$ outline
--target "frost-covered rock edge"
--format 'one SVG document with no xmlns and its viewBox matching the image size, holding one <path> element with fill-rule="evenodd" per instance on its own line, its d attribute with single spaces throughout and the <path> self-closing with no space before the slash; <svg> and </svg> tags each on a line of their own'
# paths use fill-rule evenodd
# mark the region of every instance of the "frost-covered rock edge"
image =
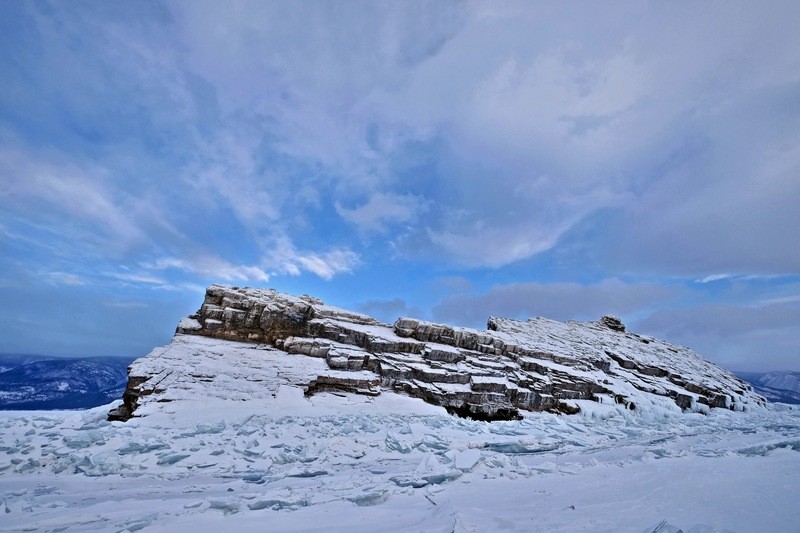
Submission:
<svg viewBox="0 0 800 533">
<path fill-rule="evenodd" d="M 179 323 L 173 344 L 156 350 L 131 364 L 123 405 L 109 414 L 110 419 L 127 420 L 143 403 L 172 401 L 171 387 L 202 394 L 203 388 L 222 388 L 232 394 L 264 396 L 273 395 L 281 383 L 303 387 L 308 396 L 320 391 L 378 395 L 389 391 L 403 393 L 445 408 L 452 414 L 483 420 L 505 420 L 519 418 L 524 411 L 579 412 L 581 400 L 624 405 L 633 410 L 655 405 L 703 413 L 714 407 L 739 411 L 766 403 L 747 383 L 686 348 L 626 331 L 619 319 L 607 316 L 594 323 L 558 322 L 538 317 L 523 321 L 490 317 L 485 331 L 400 318 L 391 326 L 368 316 L 329 306 L 312 296 L 293 296 L 272 290 L 213 285 L 207 289 L 202 308 Z M 252 349 L 228 360 L 222 351 L 196 337 L 244 343 Z M 203 371 L 185 371 L 203 365 Z M 229 376 L 241 382 L 233 387 Z"/>
</svg>

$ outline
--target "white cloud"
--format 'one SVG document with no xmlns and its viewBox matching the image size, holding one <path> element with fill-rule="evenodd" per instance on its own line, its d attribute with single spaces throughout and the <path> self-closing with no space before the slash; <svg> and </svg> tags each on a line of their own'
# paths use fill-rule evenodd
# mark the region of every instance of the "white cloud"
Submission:
<svg viewBox="0 0 800 533">
<path fill-rule="evenodd" d="M 731 279 L 733 276 L 730 274 L 724 273 L 719 274 L 715 274 L 709 275 L 703 278 L 695 281 L 701 283 L 710 283 L 716 281 Z"/>
<path fill-rule="evenodd" d="M 790 295 L 779 297 L 764 299 L 759 302 L 759 306 L 766 306 L 780 304 L 787 304 L 800 303 L 800 294 L 793 294 L 795 295 Z"/>
<path fill-rule="evenodd" d="M 259 155 L 262 132 L 252 130 L 246 126 L 231 126 L 215 133 L 209 138 L 197 139 L 197 152 L 182 173 L 182 180 L 196 193 L 192 196 L 210 209 L 218 209 L 221 203 L 229 209 L 243 225 L 255 231 L 269 231 L 281 217 L 280 203 L 290 192 L 281 176 L 262 166 Z"/>
<path fill-rule="evenodd" d="M 448 231 L 440 232 L 429 231 L 429 236 L 432 243 L 445 251 L 459 263 L 468 266 L 478 266 L 499 267 L 549 249 L 554 246 L 561 235 L 569 227 L 566 223 L 560 228 L 540 228 L 521 223 L 514 227 L 486 227 L 484 223 L 489 221 L 479 220 L 472 227 L 460 228 L 459 234 Z"/>
<path fill-rule="evenodd" d="M 0 202 L 8 212 L 16 213 L 34 222 L 57 228 L 59 233 L 66 234 L 76 232 L 83 235 L 89 241 L 103 238 L 105 243 L 119 249 L 142 241 L 146 236 L 135 217 L 136 211 L 146 208 L 140 200 L 114 188 L 109 182 L 108 170 L 89 161 L 78 164 L 64 154 L 54 151 L 32 151 L 21 146 L 16 142 L 6 139 L 0 148 Z M 89 224 L 88 231 L 81 224 Z"/>
<path fill-rule="evenodd" d="M 286 274 L 295 276 L 299 275 L 304 271 L 310 272 L 326 280 L 332 279 L 335 275 L 350 272 L 359 264 L 360 260 L 357 254 L 346 248 L 332 249 L 325 252 L 314 252 L 298 250 L 291 241 L 286 238 L 281 238 L 269 254 L 264 257 L 263 262 L 276 273 Z"/>
<path fill-rule="evenodd" d="M 127 273 L 107 273 L 106 276 L 125 282 L 129 282 L 135 284 L 140 284 L 161 286 L 169 284 L 164 278 L 145 274 Z"/>
<path fill-rule="evenodd" d="M 77 275 L 72 273 L 58 272 L 51 272 L 49 275 L 50 280 L 54 283 L 59 285 L 74 286 L 82 286 L 87 285 L 88 281 Z"/>
<path fill-rule="evenodd" d="M 352 209 L 343 207 L 338 201 L 335 205 L 337 213 L 344 219 L 358 227 L 359 231 L 366 233 L 384 233 L 388 230 L 390 225 L 413 223 L 421 213 L 427 209 L 428 203 L 423 198 L 413 195 L 401 195 L 376 193 L 370 197 L 366 203 Z"/>
<path fill-rule="evenodd" d="M 251 280 L 255 281 L 268 282 L 270 278 L 269 274 L 259 267 L 242 265 L 235 265 L 214 256 L 201 256 L 190 259 L 183 259 L 167 257 L 158 259 L 151 263 L 145 263 L 141 266 L 148 270 L 165 270 L 174 269 L 192 274 L 192 275 L 207 279 L 218 279 L 226 281 L 244 281 Z"/>
<path fill-rule="evenodd" d="M 268 283 L 272 276 L 280 274 L 297 276 L 306 271 L 328 281 L 338 274 L 350 272 L 359 262 L 358 254 L 346 249 L 335 249 L 320 253 L 297 250 L 287 239 L 282 239 L 275 248 L 263 257 L 259 265 L 236 265 L 214 255 L 201 255 L 185 258 L 163 257 L 151 262 L 141 263 L 142 269 L 159 271 L 174 269 L 207 280 L 239 281 Z M 133 276 L 138 279 L 148 280 L 148 276 Z"/>
<path fill-rule="evenodd" d="M 107 284 L 112 286 L 141 287 L 162 291 L 175 292 L 201 293 L 205 290 L 204 286 L 194 283 L 188 283 L 181 281 L 170 281 L 163 277 L 159 277 L 146 273 L 120 272 L 121 273 L 109 272 L 103 272 L 92 280 L 94 285 L 100 285 Z M 179 268 L 179 270 L 187 270 Z"/>
<path fill-rule="evenodd" d="M 297 256 L 295 260 L 301 269 L 309 271 L 326 280 L 330 280 L 336 275 L 342 273 L 349 273 L 359 262 L 358 256 L 354 253 L 348 250 L 335 250 L 320 254 L 316 253 L 305 253 Z"/>
</svg>

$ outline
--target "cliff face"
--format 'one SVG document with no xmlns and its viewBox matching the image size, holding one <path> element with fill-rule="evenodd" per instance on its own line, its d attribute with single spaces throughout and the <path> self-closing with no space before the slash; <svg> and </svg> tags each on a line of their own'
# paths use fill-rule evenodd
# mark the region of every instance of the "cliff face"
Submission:
<svg viewBox="0 0 800 533">
<path fill-rule="evenodd" d="M 323 390 L 373 395 L 394 391 L 404 393 L 444 407 L 453 414 L 487 420 L 514 419 L 523 411 L 579 412 L 581 400 L 621 404 L 632 410 L 657 405 L 703 412 L 713 407 L 740 410 L 765 403 L 748 384 L 683 347 L 629 332 L 615 317 L 604 317 L 596 323 L 558 322 L 536 317 L 525 322 L 490 317 L 487 331 L 449 326 L 400 317 L 392 327 L 367 316 L 325 305 L 321 300 L 306 296 L 297 297 L 268 290 L 213 285 L 207 289 L 204 303 L 197 313 L 181 321 L 172 344 L 132 363 L 123 406 L 109 415 L 113 419 L 128 419 L 145 403 L 168 401 L 201 393 L 245 400 L 254 396 L 275 395 L 280 384 L 303 387 L 307 396 Z"/>
</svg>

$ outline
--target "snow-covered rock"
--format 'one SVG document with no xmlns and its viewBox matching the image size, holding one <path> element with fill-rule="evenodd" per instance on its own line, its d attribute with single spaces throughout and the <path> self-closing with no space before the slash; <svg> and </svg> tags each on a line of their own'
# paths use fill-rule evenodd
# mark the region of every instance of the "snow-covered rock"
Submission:
<svg viewBox="0 0 800 533">
<path fill-rule="evenodd" d="M 482 420 L 518 419 L 524 411 L 578 412 L 585 401 L 621 404 L 634 411 L 652 408 L 706 412 L 712 407 L 740 410 L 764 404 L 765 400 L 754 392 L 750 385 L 684 347 L 628 332 L 619 319 L 607 315 L 596 322 L 557 322 L 538 317 L 525 322 L 491 317 L 484 332 L 400 317 L 392 327 L 368 316 L 329 306 L 312 296 L 294 296 L 270 290 L 213 285 L 207 289 L 204 303 L 197 313 L 180 322 L 173 342 L 132 363 L 123 405 L 110 414 L 111 419 L 125 419 L 147 411 L 143 406 L 188 398 L 212 397 L 245 400 L 276 396 L 281 386 L 302 387 L 309 396 L 321 391 L 378 395 L 397 391 L 447 409 L 450 413 Z"/>
</svg>

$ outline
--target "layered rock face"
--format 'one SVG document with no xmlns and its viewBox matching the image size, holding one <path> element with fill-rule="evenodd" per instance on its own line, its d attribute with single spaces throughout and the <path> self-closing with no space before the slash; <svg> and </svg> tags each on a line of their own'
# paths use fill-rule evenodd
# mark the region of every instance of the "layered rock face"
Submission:
<svg viewBox="0 0 800 533">
<path fill-rule="evenodd" d="M 173 344 L 133 363 L 123 406 L 109 416 L 113 419 L 128 419 L 143 403 L 176 399 L 175 391 L 197 390 L 197 383 L 219 381 L 221 374 L 230 381 L 230 368 L 235 368 L 237 387 L 244 401 L 250 395 L 273 393 L 279 382 L 303 387 L 307 395 L 325 391 L 376 395 L 392 391 L 404 393 L 444 407 L 453 414 L 486 420 L 514 419 L 523 411 L 579 412 L 581 400 L 621 404 L 631 409 L 668 403 L 681 409 L 704 412 L 713 407 L 738 410 L 766 402 L 749 385 L 686 348 L 626 331 L 619 319 L 605 315 L 597 322 L 558 322 L 536 317 L 525 322 L 491 317 L 486 331 L 444 325 L 400 317 L 392 327 L 367 316 L 325 305 L 322 301 L 308 296 L 297 297 L 270 290 L 213 285 L 207 289 L 204 303 L 196 314 L 180 321 Z M 210 339 L 234 341 L 227 352 Z"/>
</svg>

